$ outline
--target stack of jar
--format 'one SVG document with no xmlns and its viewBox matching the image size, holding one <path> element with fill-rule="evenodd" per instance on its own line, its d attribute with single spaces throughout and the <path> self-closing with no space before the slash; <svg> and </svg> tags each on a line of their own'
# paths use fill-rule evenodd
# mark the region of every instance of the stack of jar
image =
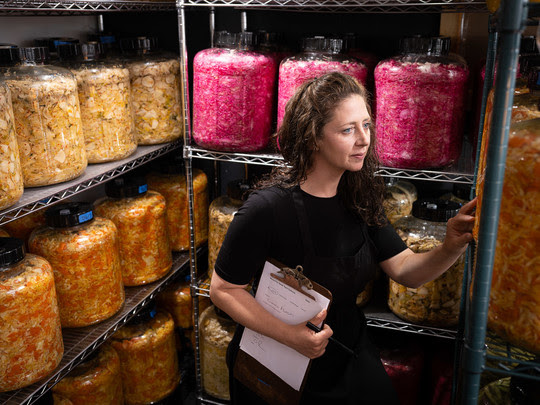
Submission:
<svg viewBox="0 0 540 405">
<path fill-rule="evenodd" d="M 217 34 L 215 39 L 216 47 L 201 51 L 195 55 L 193 66 L 193 135 L 195 142 L 201 146 L 216 150 L 250 152 L 260 150 L 268 144 L 271 132 L 272 111 L 276 66 L 275 60 L 267 54 L 255 52 L 253 32 L 231 33 L 222 31 Z"/>
<path fill-rule="evenodd" d="M 446 37 L 435 37 L 431 38 L 413 37 L 403 39 L 401 45 L 401 55 L 379 63 L 375 70 L 376 104 L 376 129 L 378 141 L 378 151 L 382 164 L 393 167 L 418 169 L 437 168 L 450 165 L 457 161 L 461 151 L 464 109 L 465 86 L 468 75 L 468 69 L 464 60 L 460 57 L 449 53 L 450 39 Z"/>
<path fill-rule="evenodd" d="M 304 82 L 327 73 L 335 71 L 349 74 L 361 83 L 365 85 L 367 76 L 367 67 L 360 61 L 352 57 L 342 54 L 343 40 L 341 39 L 318 37 L 304 38 L 302 48 L 302 53 L 285 59 L 281 63 L 279 69 L 278 98 L 278 113 L 277 122 L 279 127 L 284 116 L 286 103 L 294 94 L 297 88 L 301 86 Z"/>
</svg>

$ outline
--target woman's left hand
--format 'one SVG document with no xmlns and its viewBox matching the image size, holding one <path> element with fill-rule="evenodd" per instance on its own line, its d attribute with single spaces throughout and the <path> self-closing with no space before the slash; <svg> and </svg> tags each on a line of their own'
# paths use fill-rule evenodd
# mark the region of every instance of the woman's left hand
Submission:
<svg viewBox="0 0 540 405">
<path fill-rule="evenodd" d="M 445 239 L 443 245 L 450 252 L 457 254 L 463 253 L 473 238 L 472 231 L 475 219 L 475 210 L 477 202 L 477 198 L 474 199 L 462 206 L 457 215 L 448 220 Z"/>
</svg>

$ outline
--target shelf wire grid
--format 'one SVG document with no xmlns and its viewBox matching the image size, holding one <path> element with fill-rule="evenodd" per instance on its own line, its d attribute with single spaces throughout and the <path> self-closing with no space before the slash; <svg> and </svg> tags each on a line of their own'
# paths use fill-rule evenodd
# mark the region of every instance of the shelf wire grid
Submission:
<svg viewBox="0 0 540 405">
<path fill-rule="evenodd" d="M 533 353 L 514 346 L 504 340 L 493 334 L 488 334 L 486 341 L 486 360 L 485 371 L 488 371 L 500 374 L 518 376 L 535 380 L 540 381 L 540 376 L 532 376 L 522 372 L 527 368 L 540 368 L 539 357 Z M 519 371 L 516 371 L 516 367 L 519 367 Z"/>
<path fill-rule="evenodd" d="M 71 1 L 53 0 L 5 0 L 0 3 L 0 14 L 34 14 L 57 15 L 87 13 L 122 12 L 161 11 L 172 11 L 176 10 L 176 3 L 173 1 L 166 2 L 146 1 L 122 1 L 80 0 Z"/>
<path fill-rule="evenodd" d="M 29 405 L 34 403 L 73 369 L 77 365 L 104 342 L 152 300 L 156 294 L 178 275 L 188 271 L 189 267 L 189 255 L 185 253 L 174 254 L 172 269 L 164 278 L 150 284 L 137 287 L 125 287 L 125 302 L 121 310 L 112 317 L 96 325 L 80 328 L 63 329 L 62 333 L 64 344 L 64 354 L 60 363 L 56 370 L 47 377 L 32 385 L 21 389 L 0 394 L 0 403 L 7 405 Z"/>
<path fill-rule="evenodd" d="M 89 165 L 83 175 L 71 181 L 46 187 L 30 188 L 25 189 L 22 197 L 16 204 L 0 212 L 0 225 L 22 217 L 33 212 L 47 207 L 57 202 L 104 183 L 109 180 L 125 173 L 171 151 L 181 147 L 182 142 L 173 142 L 168 144 L 155 146 L 139 146 L 134 154 L 130 157 L 121 161 Z"/>
</svg>

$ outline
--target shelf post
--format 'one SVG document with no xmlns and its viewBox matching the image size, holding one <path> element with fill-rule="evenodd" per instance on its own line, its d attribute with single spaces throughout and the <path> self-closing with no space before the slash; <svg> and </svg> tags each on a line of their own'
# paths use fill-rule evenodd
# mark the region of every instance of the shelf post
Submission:
<svg viewBox="0 0 540 405">
<path fill-rule="evenodd" d="M 504 175 L 509 131 L 521 32 L 522 32 L 528 9 L 527 2 L 523 0 L 503 0 L 499 12 L 500 55 L 495 82 L 494 100 L 487 154 L 483 203 L 478 236 L 477 258 L 472 286 L 473 288 L 469 315 L 465 327 L 467 332 L 465 337 L 462 381 L 461 404 L 476 405 L 480 386 L 480 377 L 484 367 L 485 355 L 485 342 L 492 272 Z"/>
</svg>

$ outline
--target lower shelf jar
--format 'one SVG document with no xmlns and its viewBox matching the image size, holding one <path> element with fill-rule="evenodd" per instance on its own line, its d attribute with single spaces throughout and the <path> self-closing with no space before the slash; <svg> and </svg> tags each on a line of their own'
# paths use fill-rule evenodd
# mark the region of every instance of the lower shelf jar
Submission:
<svg viewBox="0 0 540 405">
<path fill-rule="evenodd" d="M 174 332 L 174 323 L 171 315 L 166 312 L 152 310 L 145 308 L 129 323 L 116 332 L 111 339 L 111 345 L 117 352 L 120 358 L 125 404 L 130 405 L 136 405 L 151 404 L 161 400 L 173 392 L 179 383 L 181 378 L 179 369 Z"/>
<path fill-rule="evenodd" d="M 0 380 L 0 392 L 10 391 L 30 385 L 51 373 L 59 364 L 63 355 L 63 344 L 53 274 L 50 264 L 43 258 L 30 254 L 24 254 L 23 241 L 13 238 L 0 238 Z"/>
<path fill-rule="evenodd" d="M 123 405 L 124 401 L 122 389 L 122 381 L 120 371 L 120 362 L 119 357 L 115 350 L 106 343 L 100 350 L 93 353 L 87 359 L 77 366 L 64 378 L 51 389 L 55 398 L 55 405 L 64 401 L 70 401 L 65 403 L 76 405 L 98 404 L 103 405 Z"/>
<path fill-rule="evenodd" d="M 236 323 L 221 311 L 217 312 L 216 307 L 212 305 L 202 312 L 199 322 L 200 331 L 201 361 L 202 384 L 204 391 L 210 395 L 220 399 L 226 400 L 230 400 L 229 385 L 229 374 L 226 362 L 226 354 L 228 346 L 232 339 L 236 328 Z"/>
</svg>

